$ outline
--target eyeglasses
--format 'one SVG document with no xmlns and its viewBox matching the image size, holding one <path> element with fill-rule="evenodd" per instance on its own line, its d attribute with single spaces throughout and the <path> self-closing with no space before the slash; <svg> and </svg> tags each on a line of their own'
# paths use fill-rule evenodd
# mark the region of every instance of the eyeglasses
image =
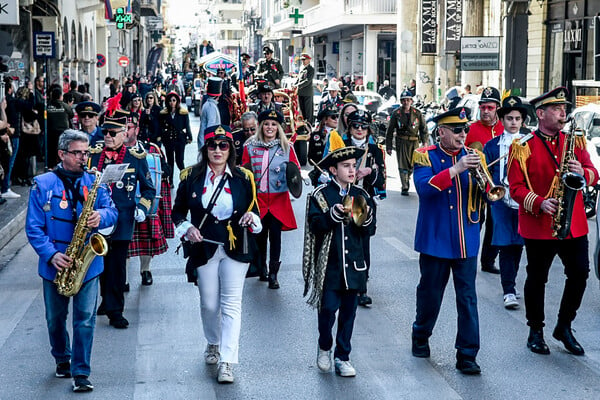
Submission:
<svg viewBox="0 0 600 400">
<path fill-rule="evenodd" d="M 338 119 L 338 115 L 330 115 L 329 118 L 334 119 L 338 120 L 336 119 Z"/>
<path fill-rule="evenodd" d="M 350 126 L 352 128 L 357 130 L 361 129 L 364 130 L 368 128 L 368 125 L 366 124 L 355 123 L 351 123 Z"/>
<path fill-rule="evenodd" d="M 208 150 L 214 151 L 218 148 L 217 147 L 222 151 L 226 151 L 229 150 L 230 146 L 229 142 L 224 141 L 216 143 L 217 142 L 210 142 L 206 144 Z"/>
<path fill-rule="evenodd" d="M 442 126 L 450 131 L 455 134 L 459 134 L 463 132 L 466 133 L 468 133 L 470 129 L 470 127 L 468 126 L 458 126 L 454 127 L 446 126 Z"/>
<path fill-rule="evenodd" d="M 250 128 L 243 128 L 242 131 L 245 132 L 256 132 L 256 128 L 254 127 Z"/>
<path fill-rule="evenodd" d="M 114 138 L 115 136 L 121 132 L 121 130 L 117 131 L 103 130 L 102 132 L 104 136 L 110 135 L 110 136 Z"/>
<path fill-rule="evenodd" d="M 482 111 L 492 111 L 496 110 L 497 106 L 495 105 L 480 105 L 479 108 Z"/>
<path fill-rule="evenodd" d="M 78 158 L 84 157 L 83 158 L 89 157 L 90 153 L 90 151 L 86 151 L 76 150 L 72 151 L 68 150 L 65 150 L 65 152 L 73 155 Z"/>
<path fill-rule="evenodd" d="M 79 118 L 93 118 L 97 116 L 96 114 L 86 113 L 82 113 L 78 115 L 81 117 Z"/>
</svg>

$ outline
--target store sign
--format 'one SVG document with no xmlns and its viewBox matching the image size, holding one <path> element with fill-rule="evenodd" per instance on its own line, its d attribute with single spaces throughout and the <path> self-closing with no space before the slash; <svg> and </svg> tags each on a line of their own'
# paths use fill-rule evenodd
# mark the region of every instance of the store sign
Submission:
<svg viewBox="0 0 600 400">
<path fill-rule="evenodd" d="M 462 0 L 446 0 L 446 37 L 445 48 L 446 52 L 455 52 L 460 49 L 460 45 L 462 33 L 462 15 L 463 7 Z"/>
<path fill-rule="evenodd" d="M 426 55 L 433 55 L 437 54 L 437 0 L 422 0 L 421 5 L 421 54 Z"/>
<path fill-rule="evenodd" d="M 164 24 L 162 16 L 156 16 L 158 17 L 151 16 L 147 16 L 149 17 L 145 17 L 145 24 L 148 31 L 160 31 L 164 29 Z"/>
<path fill-rule="evenodd" d="M 565 21 L 564 40 L 564 52 L 580 52 L 582 49 L 582 35 L 583 31 L 582 26 L 582 20 L 573 20 L 569 21 Z"/>
<path fill-rule="evenodd" d="M 19 0 L 0 0 L 0 25 L 20 25 L 19 20 Z"/>
<path fill-rule="evenodd" d="M 501 48 L 500 41 L 500 37 L 462 37 L 460 41 L 460 48 L 461 56 L 460 58 L 462 71 L 475 71 L 500 70 L 500 52 Z"/>
</svg>

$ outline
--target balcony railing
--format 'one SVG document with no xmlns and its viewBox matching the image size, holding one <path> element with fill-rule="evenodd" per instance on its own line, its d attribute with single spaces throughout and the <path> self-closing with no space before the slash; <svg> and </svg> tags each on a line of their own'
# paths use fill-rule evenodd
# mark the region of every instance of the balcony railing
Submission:
<svg viewBox="0 0 600 400">
<path fill-rule="evenodd" d="M 396 0 L 379 0 L 375 1 L 371 0 L 344 0 L 344 12 L 347 14 L 395 14 L 397 11 L 397 4 L 400 3 Z"/>
</svg>

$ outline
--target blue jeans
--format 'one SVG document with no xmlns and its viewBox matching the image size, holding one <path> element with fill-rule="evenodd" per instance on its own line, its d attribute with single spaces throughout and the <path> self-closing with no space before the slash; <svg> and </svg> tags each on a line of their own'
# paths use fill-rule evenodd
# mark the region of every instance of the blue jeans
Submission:
<svg viewBox="0 0 600 400">
<path fill-rule="evenodd" d="M 464 259 L 447 259 L 421 254 L 419 260 L 421 276 L 417 289 L 417 307 L 416 318 L 413 324 L 413 336 L 422 339 L 426 339 L 430 337 L 439 314 L 446 285 L 449 279 L 450 271 L 452 271 L 456 297 L 456 306 L 458 314 L 458 331 L 455 343 L 455 347 L 460 355 L 475 357 L 480 347 L 476 289 L 475 282 L 477 267 L 477 257 L 472 257 Z"/>
<path fill-rule="evenodd" d="M 4 179 L 2 180 L 0 192 L 3 193 L 7 192 L 10 187 L 10 181 L 17 153 L 18 152 L 20 139 L 18 138 L 11 138 L 12 151 L 12 155 L 10 156 L 8 169 L 5 173 Z"/>
<path fill-rule="evenodd" d="M 90 362 L 96 318 L 95 314 L 98 292 L 98 278 L 96 277 L 84 283 L 79 292 L 73 298 L 73 339 L 72 347 L 66 325 L 70 298 L 58 294 L 56 286 L 52 281 L 43 280 L 43 288 L 46 313 L 46 318 L 51 348 L 51 352 L 57 363 L 71 361 L 71 372 L 73 376 L 81 375 L 90 376 Z"/>
</svg>

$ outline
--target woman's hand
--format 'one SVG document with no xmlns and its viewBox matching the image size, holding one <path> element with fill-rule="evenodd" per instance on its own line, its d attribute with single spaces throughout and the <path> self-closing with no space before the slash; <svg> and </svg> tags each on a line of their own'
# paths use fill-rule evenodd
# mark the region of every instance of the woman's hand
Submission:
<svg viewBox="0 0 600 400">
<path fill-rule="evenodd" d="M 252 225 L 253 225 L 253 216 L 251 212 L 246 212 L 240 219 L 239 223 L 241 227 L 248 227 Z"/>
<path fill-rule="evenodd" d="M 203 238 L 200 232 L 196 227 L 193 226 L 188 229 L 186 236 L 190 242 L 195 243 L 200 242 L 204 239 Z"/>
</svg>

